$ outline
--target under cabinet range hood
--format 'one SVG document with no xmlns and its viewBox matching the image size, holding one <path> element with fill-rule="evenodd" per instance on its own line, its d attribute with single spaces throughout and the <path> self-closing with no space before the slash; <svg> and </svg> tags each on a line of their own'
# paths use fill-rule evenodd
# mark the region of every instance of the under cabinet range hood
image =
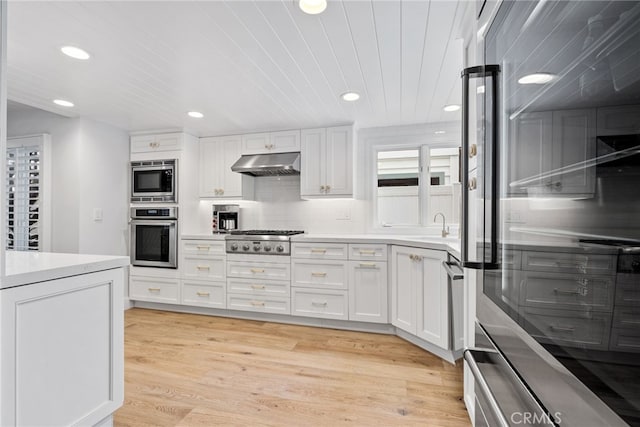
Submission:
<svg viewBox="0 0 640 427">
<path fill-rule="evenodd" d="M 290 175 L 300 175 L 300 152 L 288 152 L 286 153 L 258 154 L 250 155 L 242 155 L 240 159 L 231 166 L 232 171 L 252 176 L 267 176 Z"/>
</svg>

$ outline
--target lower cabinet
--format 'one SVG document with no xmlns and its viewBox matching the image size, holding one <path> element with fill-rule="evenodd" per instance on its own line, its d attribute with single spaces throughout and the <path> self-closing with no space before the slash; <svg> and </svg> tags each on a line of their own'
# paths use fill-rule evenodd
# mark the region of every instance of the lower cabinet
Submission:
<svg viewBox="0 0 640 427">
<path fill-rule="evenodd" d="M 388 288 L 387 284 L 388 280 L 387 262 L 375 261 L 349 261 L 349 320 L 370 322 L 377 323 L 388 323 Z"/>
<path fill-rule="evenodd" d="M 391 323 L 395 326 L 440 347 L 445 349 L 449 349 L 449 303 L 447 299 L 447 278 L 441 263 L 446 260 L 446 252 L 437 250 L 419 249 L 401 246 L 392 246 L 391 299 Z"/>
<path fill-rule="evenodd" d="M 235 259 L 227 260 L 226 301 L 227 309 L 245 311 L 285 314 L 291 314 L 291 300 L 290 296 L 291 282 L 291 266 L 289 257 L 272 256 L 273 262 L 268 262 L 252 260 L 251 256 L 247 256 L 245 260 Z"/>
<path fill-rule="evenodd" d="M 348 306 L 348 294 L 347 290 L 308 288 L 298 288 L 294 287 L 292 290 L 292 302 L 293 306 L 292 311 L 293 315 L 324 318 L 347 320 L 349 319 Z"/>
<path fill-rule="evenodd" d="M 165 303 L 179 303 L 180 299 L 180 282 L 178 279 L 170 278 L 150 277 L 142 276 L 130 276 L 129 285 L 129 290 L 130 298 L 134 300 Z"/>
<path fill-rule="evenodd" d="M 181 303 L 185 305 L 219 308 L 226 308 L 226 282 L 213 282 L 193 280 L 182 280 L 181 282 Z"/>
<path fill-rule="evenodd" d="M 344 260 L 304 259 L 292 258 L 292 315 L 312 317 L 349 320 L 348 290 L 348 262 Z"/>
</svg>

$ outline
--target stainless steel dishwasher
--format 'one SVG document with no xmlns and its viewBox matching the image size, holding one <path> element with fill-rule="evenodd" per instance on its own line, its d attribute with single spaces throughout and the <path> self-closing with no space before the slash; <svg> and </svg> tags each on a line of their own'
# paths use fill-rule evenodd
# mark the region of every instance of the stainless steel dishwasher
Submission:
<svg viewBox="0 0 640 427">
<path fill-rule="evenodd" d="M 464 346 L 463 327 L 464 318 L 463 307 L 463 293 L 464 275 L 458 259 L 449 254 L 447 261 L 443 261 L 443 267 L 447 273 L 448 277 L 447 282 L 447 298 L 450 316 L 449 317 L 449 346 L 452 351 L 462 350 Z"/>
</svg>

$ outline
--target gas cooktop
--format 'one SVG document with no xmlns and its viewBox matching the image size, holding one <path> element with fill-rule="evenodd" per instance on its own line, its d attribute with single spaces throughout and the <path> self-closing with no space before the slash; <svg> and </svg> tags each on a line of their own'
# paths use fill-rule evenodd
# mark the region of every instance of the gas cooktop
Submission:
<svg viewBox="0 0 640 427">
<path fill-rule="evenodd" d="M 296 230 L 234 230 L 225 237 L 226 243 L 226 253 L 266 255 L 290 255 L 290 237 L 296 235 L 305 233 L 304 231 Z"/>
</svg>

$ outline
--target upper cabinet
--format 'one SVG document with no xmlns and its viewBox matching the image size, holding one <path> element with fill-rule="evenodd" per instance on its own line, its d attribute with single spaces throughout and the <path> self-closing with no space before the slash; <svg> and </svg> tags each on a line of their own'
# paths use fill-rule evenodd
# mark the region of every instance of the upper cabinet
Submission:
<svg viewBox="0 0 640 427">
<path fill-rule="evenodd" d="M 337 127 L 301 130 L 301 198 L 317 198 L 354 197 L 353 187 L 354 179 L 354 151 L 353 130 L 352 126 L 342 126 Z"/>
<path fill-rule="evenodd" d="M 271 153 L 294 152 L 300 151 L 300 130 L 285 131 L 265 133 L 258 133 L 242 135 L 242 154 L 258 154 Z"/>
<path fill-rule="evenodd" d="M 200 138 L 199 161 L 199 193 L 201 198 L 231 198 L 238 199 L 242 198 L 249 199 L 253 198 L 253 178 L 231 171 L 231 166 L 240 158 L 242 149 L 241 136 L 225 136 L 223 137 L 214 137 Z"/>
<path fill-rule="evenodd" d="M 131 153 L 148 153 L 166 151 L 180 151 L 183 145 L 184 137 L 184 133 L 167 133 L 169 134 L 146 135 L 132 136 L 130 141 L 131 143 Z"/>
<path fill-rule="evenodd" d="M 640 134 L 640 105 L 628 105 L 624 106 L 619 106 L 598 108 L 597 115 L 597 136 L 603 136 L 625 135 L 636 134 Z"/>
<path fill-rule="evenodd" d="M 545 195 L 549 196 L 560 195 L 590 195 L 594 193 L 595 183 L 595 167 L 584 167 L 584 162 L 595 158 L 596 142 L 596 109 L 580 109 L 525 113 L 515 118 L 511 127 L 510 140 L 508 144 L 509 167 L 508 174 L 509 182 L 505 192 L 509 195 Z"/>
</svg>

